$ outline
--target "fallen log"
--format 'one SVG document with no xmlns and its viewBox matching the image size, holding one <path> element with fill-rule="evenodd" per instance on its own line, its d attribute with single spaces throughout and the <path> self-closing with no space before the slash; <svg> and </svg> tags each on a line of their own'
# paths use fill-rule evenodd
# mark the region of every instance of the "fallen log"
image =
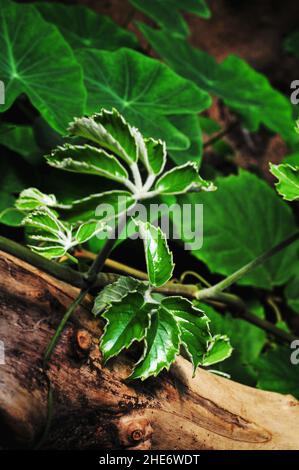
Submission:
<svg viewBox="0 0 299 470">
<path fill-rule="evenodd" d="M 128 376 L 134 359 L 134 353 L 127 352 L 103 366 L 98 346 L 102 326 L 101 321 L 93 319 L 90 313 L 91 297 L 87 298 L 67 325 L 55 350 L 46 373 L 42 367 L 43 353 L 66 308 L 78 293 L 78 288 L 60 280 L 8 253 L 0 250 L 0 338 L 5 348 L 5 363 L 0 365 L 0 448 L 32 447 L 43 433 L 47 419 L 47 404 L 49 380 L 53 391 L 54 405 L 51 427 L 43 446 L 47 448 L 64 449 L 196 449 L 299 449 L 299 402 L 291 396 L 262 391 L 239 384 L 201 369 L 192 377 L 192 366 L 180 356 L 173 367 L 156 378 L 144 382 L 126 383 L 124 379 Z"/>
</svg>

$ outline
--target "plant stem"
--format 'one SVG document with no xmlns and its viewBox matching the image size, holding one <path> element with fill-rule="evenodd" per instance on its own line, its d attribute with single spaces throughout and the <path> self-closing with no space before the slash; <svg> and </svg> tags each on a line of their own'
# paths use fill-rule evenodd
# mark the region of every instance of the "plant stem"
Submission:
<svg viewBox="0 0 299 470">
<path fill-rule="evenodd" d="M 61 321 L 46 350 L 44 357 L 44 368 L 49 360 L 57 343 L 62 332 L 67 322 L 93 286 L 94 286 L 98 274 L 102 269 L 106 259 L 109 255 L 113 247 L 115 242 L 115 238 L 108 238 L 104 245 L 102 249 L 98 254 L 87 272 L 83 276 L 85 283 L 85 287 L 81 289 L 80 293 L 77 297 L 71 304 L 68 308 Z M 124 214 L 119 217 L 119 220 L 115 230 L 115 236 L 117 232 L 122 230 L 125 224 L 126 220 L 126 214 Z"/>
<path fill-rule="evenodd" d="M 250 272 L 270 258 L 279 252 L 299 239 L 299 230 L 292 235 L 273 247 L 269 250 L 256 258 L 232 274 L 213 286 L 209 288 L 198 291 L 197 299 L 212 298 L 216 296 L 221 292 L 229 287 Z"/>
</svg>

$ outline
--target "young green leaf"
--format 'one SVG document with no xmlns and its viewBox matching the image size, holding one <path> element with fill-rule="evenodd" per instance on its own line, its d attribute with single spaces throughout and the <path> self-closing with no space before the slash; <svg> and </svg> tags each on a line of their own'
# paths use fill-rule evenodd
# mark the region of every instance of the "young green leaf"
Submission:
<svg viewBox="0 0 299 470">
<path fill-rule="evenodd" d="M 137 292 L 144 294 L 148 287 L 145 283 L 133 278 L 129 276 L 120 276 L 115 282 L 108 285 L 102 289 L 100 293 L 96 296 L 93 308 L 92 313 L 96 316 L 103 312 L 106 307 L 122 300 L 126 296 L 130 293 Z"/>
<path fill-rule="evenodd" d="M 31 211 L 37 209 L 38 207 L 45 206 L 55 208 L 61 208 L 68 209 L 72 207 L 71 205 L 65 205 L 59 204 L 54 194 L 46 194 L 42 192 L 36 188 L 27 188 L 21 192 L 15 204 L 16 208 L 22 211 Z"/>
<path fill-rule="evenodd" d="M 116 158 L 101 149 L 87 145 L 81 146 L 74 146 L 66 143 L 65 145 L 57 148 L 48 156 L 46 158 L 49 165 L 59 169 L 73 172 L 91 174 L 102 176 L 123 183 L 128 180 L 128 174 L 125 168 L 118 162 Z"/>
<path fill-rule="evenodd" d="M 149 174 L 158 175 L 163 171 L 166 161 L 167 153 L 166 144 L 160 140 L 157 140 L 150 138 L 145 139 L 145 147 L 144 152 L 140 153 L 140 157 L 144 164 Z"/>
<path fill-rule="evenodd" d="M 2 59 L 0 63 L 0 77 L 4 82 L 7 90 L 5 102 L 0 108 L 0 112 L 6 111 L 22 93 L 26 94 L 35 108 L 39 110 L 41 114 L 52 127 L 59 132 L 64 133 L 67 125 L 72 116 L 83 114 L 86 94 L 83 82 L 83 76 L 81 68 L 68 44 L 55 26 L 45 21 L 33 5 L 17 3 L 6 0 L 0 0 L 0 47 Z"/>
<path fill-rule="evenodd" d="M 145 349 L 144 354 L 138 362 L 129 378 L 129 380 L 140 378 L 142 381 L 151 376 L 155 377 L 164 369 L 168 370 L 170 366 L 174 361 L 179 352 L 180 338 L 180 331 L 176 321 L 172 314 L 168 312 L 165 308 L 161 307 L 151 313 L 151 322 L 149 327 L 146 331 L 145 342 Z"/>
<path fill-rule="evenodd" d="M 57 214 L 53 211 L 46 207 L 43 207 L 29 214 L 24 218 L 23 223 L 29 230 L 29 237 L 30 241 L 34 242 L 34 245 L 28 245 L 32 250 L 48 258 L 53 258 L 63 256 L 69 249 L 72 245 L 72 236 L 71 229 L 65 224 L 59 220 Z"/>
<path fill-rule="evenodd" d="M 217 96 L 236 112 L 241 114 L 247 126 L 254 132 L 262 123 L 271 130 L 280 134 L 287 142 L 294 143 L 299 141 L 293 128 L 293 112 L 291 104 L 288 99 L 272 87 L 266 77 L 255 70 L 242 59 L 230 54 L 223 62 L 219 63 L 209 54 L 193 47 L 185 40 L 171 36 L 164 31 L 155 30 L 144 24 L 138 23 L 139 29 L 157 53 L 178 73 L 182 76 L 193 81 L 203 90 Z"/>
<path fill-rule="evenodd" d="M 144 299 L 143 295 L 138 292 L 134 292 L 128 294 L 118 302 L 114 302 L 102 315 L 107 321 L 103 335 L 101 339 L 100 347 L 105 362 L 112 357 L 120 353 L 123 349 L 128 348 L 135 341 L 140 341 L 144 338 L 150 322 L 150 314 L 152 310 L 156 308 L 156 304 L 147 303 Z"/>
<path fill-rule="evenodd" d="M 213 183 L 203 180 L 198 174 L 197 170 L 197 166 L 195 162 L 188 162 L 181 166 L 175 167 L 161 176 L 156 183 L 155 190 L 159 191 L 162 194 L 168 195 L 181 194 L 193 189 L 196 190 L 210 191 L 214 191 L 216 188 Z"/>
<path fill-rule="evenodd" d="M 199 113 L 208 107 L 211 101 L 207 94 L 189 81 L 177 75 L 170 69 L 160 62 L 137 52 L 123 48 L 116 52 L 110 52 L 87 49 L 78 51 L 76 55 L 84 70 L 86 87 L 88 91 L 87 112 L 92 113 L 97 112 L 97 102 L 108 108 L 115 107 L 131 125 L 136 127 L 147 137 L 151 137 L 165 141 L 168 149 L 187 149 L 190 144 L 189 139 L 176 128 L 167 117 L 171 115 L 181 115 Z"/>
<path fill-rule="evenodd" d="M 78 244 L 82 244 L 86 242 L 103 230 L 106 226 L 105 223 L 95 222 L 91 221 L 80 225 L 77 230 L 74 234 L 74 238 Z M 74 241 L 73 244 L 74 246 Z"/>
<path fill-rule="evenodd" d="M 143 149 L 144 145 L 143 138 L 137 129 L 129 125 L 121 114 L 113 107 L 112 111 L 102 109 L 100 113 L 97 113 L 89 117 L 76 118 L 70 125 L 68 129 L 71 136 L 77 136 L 85 138 L 92 141 L 105 148 L 113 152 L 127 163 L 131 164 L 137 161 L 139 150 L 139 144 Z"/>
<path fill-rule="evenodd" d="M 134 34 L 120 27 L 107 16 L 100 15 L 83 5 L 66 5 L 56 2 L 34 2 L 35 6 L 43 16 L 45 20 L 54 24 L 58 27 L 60 31 L 73 49 L 84 48 L 91 48 L 109 50 L 114 50 L 125 46 L 134 48 L 138 45 Z"/>
<path fill-rule="evenodd" d="M 157 22 L 157 24 L 170 33 L 176 36 L 186 36 L 190 32 L 181 12 L 181 10 L 192 13 L 204 18 L 210 18 L 211 13 L 205 1 L 203 0 L 184 0 L 184 3 L 180 0 L 152 0 L 148 1 L 138 0 L 130 0 L 130 3 L 147 15 L 152 19 Z"/>
<path fill-rule="evenodd" d="M 72 201 L 72 207 L 68 215 L 68 221 L 72 222 L 98 221 L 106 222 L 113 221 L 119 215 L 128 210 L 135 205 L 136 201 L 132 194 L 127 191 L 115 190 L 94 194 L 92 194 L 84 198 Z"/>
<path fill-rule="evenodd" d="M 278 192 L 285 200 L 289 201 L 293 201 L 299 199 L 299 166 L 293 166 L 289 164 L 285 164 L 275 165 L 270 162 L 270 172 L 279 180 L 276 184 L 276 188 Z"/>
<path fill-rule="evenodd" d="M 172 254 L 169 250 L 165 234 L 161 230 L 160 228 L 154 226 L 148 222 L 143 222 L 140 220 L 134 220 L 141 236 L 143 240 L 146 260 L 147 270 L 149 278 L 150 284 L 154 286 L 161 286 L 167 282 L 171 278 L 174 267 Z"/>
<path fill-rule="evenodd" d="M 222 361 L 231 355 L 232 350 L 227 337 L 212 337 L 209 328 L 209 318 L 205 315 L 203 311 L 195 307 L 186 298 L 173 296 L 173 297 L 166 298 L 161 301 L 161 307 L 169 312 L 176 319 L 181 335 L 181 341 L 192 362 L 195 371 L 198 365 L 211 365 L 214 363 Z"/>
</svg>

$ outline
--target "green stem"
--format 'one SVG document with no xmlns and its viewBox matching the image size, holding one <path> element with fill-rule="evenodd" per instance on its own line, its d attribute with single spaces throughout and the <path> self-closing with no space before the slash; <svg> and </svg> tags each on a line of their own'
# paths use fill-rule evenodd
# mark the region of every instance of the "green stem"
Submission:
<svg viewBox="0 0 299 470">
<path fill-rule="evenodd" d="M 83 277 L 85 283 L 85 287 L 81 289 L 80 293 L 77 297 L 71 304 L 68 308 L 61 321 L 46 350 L 44 357 L 44 368 L 49 360 L 64 328 L 67 322 L 80 304 L 93 286 L 96 282 L 98 273 L 102 270 L 106 259 L 109 255 L 115 243 L 115 238 L 108 238 L 104 245 L 102 249 L 98 254 L 96 258 L 87 272 Z M 125 224 L 126 218 L 126 213 L 120 217 L 117 225 L 115 231 L 115 235 L 122 230 Z"/>
<path fill-rule="evenodd" d="M 209 288 L 198 291 L 197 295 L 197 299 L 212 298 L 216 296 L 221 292 L 229 287 L 254 269 L 262 264 L 267 260 L 279 252 L 299 239 L 299 231 L 298 231 L 292 235 L 273 247 L 269 250 L 256 258 L 232 274 L 213 286 Z"/>
</svg>

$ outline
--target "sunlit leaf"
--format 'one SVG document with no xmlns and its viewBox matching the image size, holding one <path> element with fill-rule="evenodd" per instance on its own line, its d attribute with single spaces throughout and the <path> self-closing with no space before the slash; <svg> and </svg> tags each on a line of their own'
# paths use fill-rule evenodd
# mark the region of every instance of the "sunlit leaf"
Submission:
<svg viewBox="0 0 299 470">
<path fill-rule="evenodd" d="M 191 190 L 213 191 L 217 189 L 212 182 L 206 181 L 201 178 L 198 174 L 197 166 L 195 162 L 188 162 L 181 166 L 174 167 L 173 169 L 163 174 L 156 183 L 155 188 L 157 190 L 163 194 L 167 195 L 180 194 L 187 192 Z"/>
<path fill-rule="evenodd" d="M 278 180 L 275 186 L 278 192 L 285 200 L 289 201 L 293 201 L 299 199 L 299 166 L 293 166 L 288 164 L 284 164 L 276 165 L 270 163 L 270 171 Z"/>
</svg>

